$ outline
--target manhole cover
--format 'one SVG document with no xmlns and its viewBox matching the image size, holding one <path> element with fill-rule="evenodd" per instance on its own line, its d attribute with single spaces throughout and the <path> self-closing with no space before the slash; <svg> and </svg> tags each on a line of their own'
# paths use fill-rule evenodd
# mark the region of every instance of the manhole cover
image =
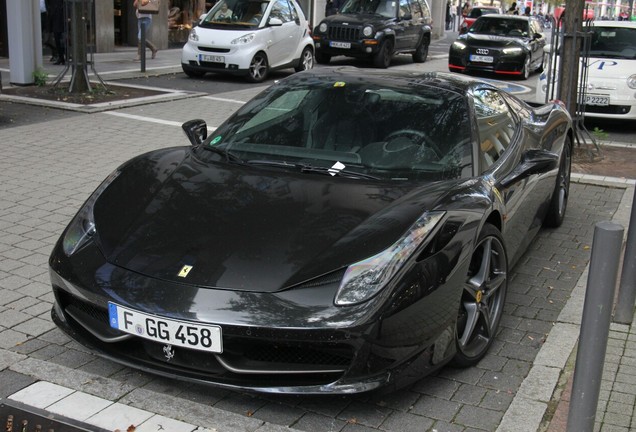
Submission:
<svg viewBox="0 0 636 432">
<path fill-rule="evenodd" d="M 36 408 L 25 405 L 21 403 L 4 399 L 0 403 L 0 430 L 10 432 L 109 432 L 107 430 L 90 425 Z"/>
</svg>

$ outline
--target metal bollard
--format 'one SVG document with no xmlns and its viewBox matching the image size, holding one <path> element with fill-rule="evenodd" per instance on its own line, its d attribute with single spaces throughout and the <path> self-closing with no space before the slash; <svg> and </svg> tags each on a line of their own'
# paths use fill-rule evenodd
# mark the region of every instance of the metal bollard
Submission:
<svg viewBox="0 0 636 432">
<path fill-rule="evenodd" d="M 140 72 L 145 72 L 146 70 L 146 26 L 144 20 L 140 26 L 140 46 L 139 50 L 140 58 Z"/>
<path fill-rule="evenodd" d="M 610 323 L 624 229 L 621 225 L 606 221 L 596 224 L 594 234 L 591 259 L 580 333 L 568 419 L 567 432 L 593 432 L 594 426 Z"/>
<path fill-rule="evenodd" d="M 614 323 L 631 324 L 633 320 L 636 297 L 636 187 L 632 203 L 630 219 L 627 236 L 626 246 L 623 259 L 623 266 L 621 274 L 618 297 L 614 317 Z"/>
</svg>

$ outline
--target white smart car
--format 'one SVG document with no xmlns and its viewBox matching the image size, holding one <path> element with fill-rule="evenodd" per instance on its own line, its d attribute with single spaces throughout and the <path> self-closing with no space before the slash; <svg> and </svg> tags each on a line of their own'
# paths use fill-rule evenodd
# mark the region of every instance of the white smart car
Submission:
<svg viewBox="0 0 636 432">
<path fill-rule="evenodd" d="M 181 60 L 183 71 L 190 77 L 201 77 L 207 72 L 243 75 L 251 82 L 262 82 L 270 70 L 276 69 L 293 68 L 297 71 L 312 69 L 314 62 L 314 46 L 309 26 L 304 14 L 298 3 L 294 0 L 220 0 L 208 13 L 201 17 L 199 24 L 191 30 L 188 41 L 183 47 Z"/>
<path fill-rule="evenodd" d="M 587 81 L 585 116 L 592 118 L 625 119 L 630 120 L 636 120 L 636 22 L 624 21 L 593 21 L 590 30 L 592 31 L 589 58 L 587 65 L 588 76 Z M 542 72 L 537 88 L 537 102 L 544 102 L 548 83 L 546 72 Z"/>
</svg>

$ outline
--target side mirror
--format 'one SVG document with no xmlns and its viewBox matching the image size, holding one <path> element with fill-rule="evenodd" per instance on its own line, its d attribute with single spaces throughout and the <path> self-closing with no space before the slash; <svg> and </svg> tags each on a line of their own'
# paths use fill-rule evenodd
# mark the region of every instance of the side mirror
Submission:
<svg viewBox="0 0 636 432">
<path fill-rule="evenodd" d="M 408 13 L 401 17 L 402 20 L 411 20 L 413 19 L 412 14 Z"/>
<path fill-rule="evenodd" d="M 533 39 L 537 40 L 535 39 L 541 39 L 543 37 L 542 34 L 538 33 L 534 33 L 533 38 Z"/>
<path fill-rule="evenodd" d="M 207 126 L 205 121 L 201 119 L 193 119 L 195 120 L 190 120 L 182 124 L 182 129 L 192 145 L 198 145 L 202 143 L 207 137 Z"/>
<path fill-rule="evenodd" d="M 282 20 L 278 18 L 274 17 L 270 17 L 268 21 L 268 25 L 273 26 L 282 26 L 283 24 Z"/>
<path fill-rule="evenodd" d="M 506 187 L 515 182 L 534 174 L 544 173 L 557 168 L 559 160 L 558 154 L 549 151 L 532 149 L 525 152 L 519 165 L 506 177 L 501 182 L 501 186 Z"/>
</svg>

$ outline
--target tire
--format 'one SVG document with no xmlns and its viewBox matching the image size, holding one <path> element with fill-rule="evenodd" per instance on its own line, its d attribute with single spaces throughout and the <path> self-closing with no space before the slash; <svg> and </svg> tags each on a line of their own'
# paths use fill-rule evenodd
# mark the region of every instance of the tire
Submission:
<svg viewBox="0 0 636 432">
<path fill-rule="evenodd" d="M 455 334 L 455 342 L 457 351 L 450 364 L 457 367 L 467 367 L 476 365 L 485 355 L 493 342 L 502 316 L 507 288 L 507 255 L 500 231 L 492 225 L 486 224 L 483 228 L 471 257 L 469 269 L 462 292 Z"/>
<path fill-rule="evenodd" d="M 309 47 L 305 47 L 302 52 L 300 57 L 298 66 L 294 68 L 296 72 L 300 72 L 312 69 L 314 64 L 314 55 L 313 50 Z"/>
<path fill-rule="evenodd" d="M 266 55 L 262 52 L 257 52 L 254 56 L 249 66 L 248 73 L 246 79 L 250 82 L 255 83 L 259 83 L 265 80 L 268 74 L 269 69 Z"/>
<path fill-rule="evenodd" d="M 416 49 L 412 56 L 414 64 L 415 63 L 422 63 L 426 61 L 427 59 L 429 48 L 429 44 L 427 39 L 423 38 L 421 42 Z"/>
<path fill-rule="evenodd" d="M 317 63 L 326 65 L 327 63 L 328 65 L 331 59 L 331 55 L 326 54 L 318 50 L 315 54 L 315 59 Z"/>
<path fill-rule="evenodd" d="M 205 73 L 204 71 L 200 71 L 194 70 L 182 65 L 183 72 L 184 72 L 187 77 L 192 78 L 199 78 L 204 77 Z"/>
<path fill-rule="evenodd" d="M 526 80 L 529 78 L 530 74 L 530 66 L 531 60 L 529 55 L 528 54 L 524 60 L 524 63 L 521 74 L 520 79 L 522 80 Z"/>
<path fill-rule="evenodd" d="M 373 63 L 375 67 L 380 68 L 388 68 L 390 64 L 393 53 L 393 42 L 389 39 L 385 39 L 380 46 L 378 52 L 374 55 L 373 59 Z"/>
<path fill-rule="evenodd" d="M 570 138 L 567 136 L 564 146 L 554 191 L 552 195 L 549 207 L 544 220 L 544 226 L 554 228 L 561 226 L 565 217 L 569 193 L 571 166 L 572 147 Z"/>
</svg>

